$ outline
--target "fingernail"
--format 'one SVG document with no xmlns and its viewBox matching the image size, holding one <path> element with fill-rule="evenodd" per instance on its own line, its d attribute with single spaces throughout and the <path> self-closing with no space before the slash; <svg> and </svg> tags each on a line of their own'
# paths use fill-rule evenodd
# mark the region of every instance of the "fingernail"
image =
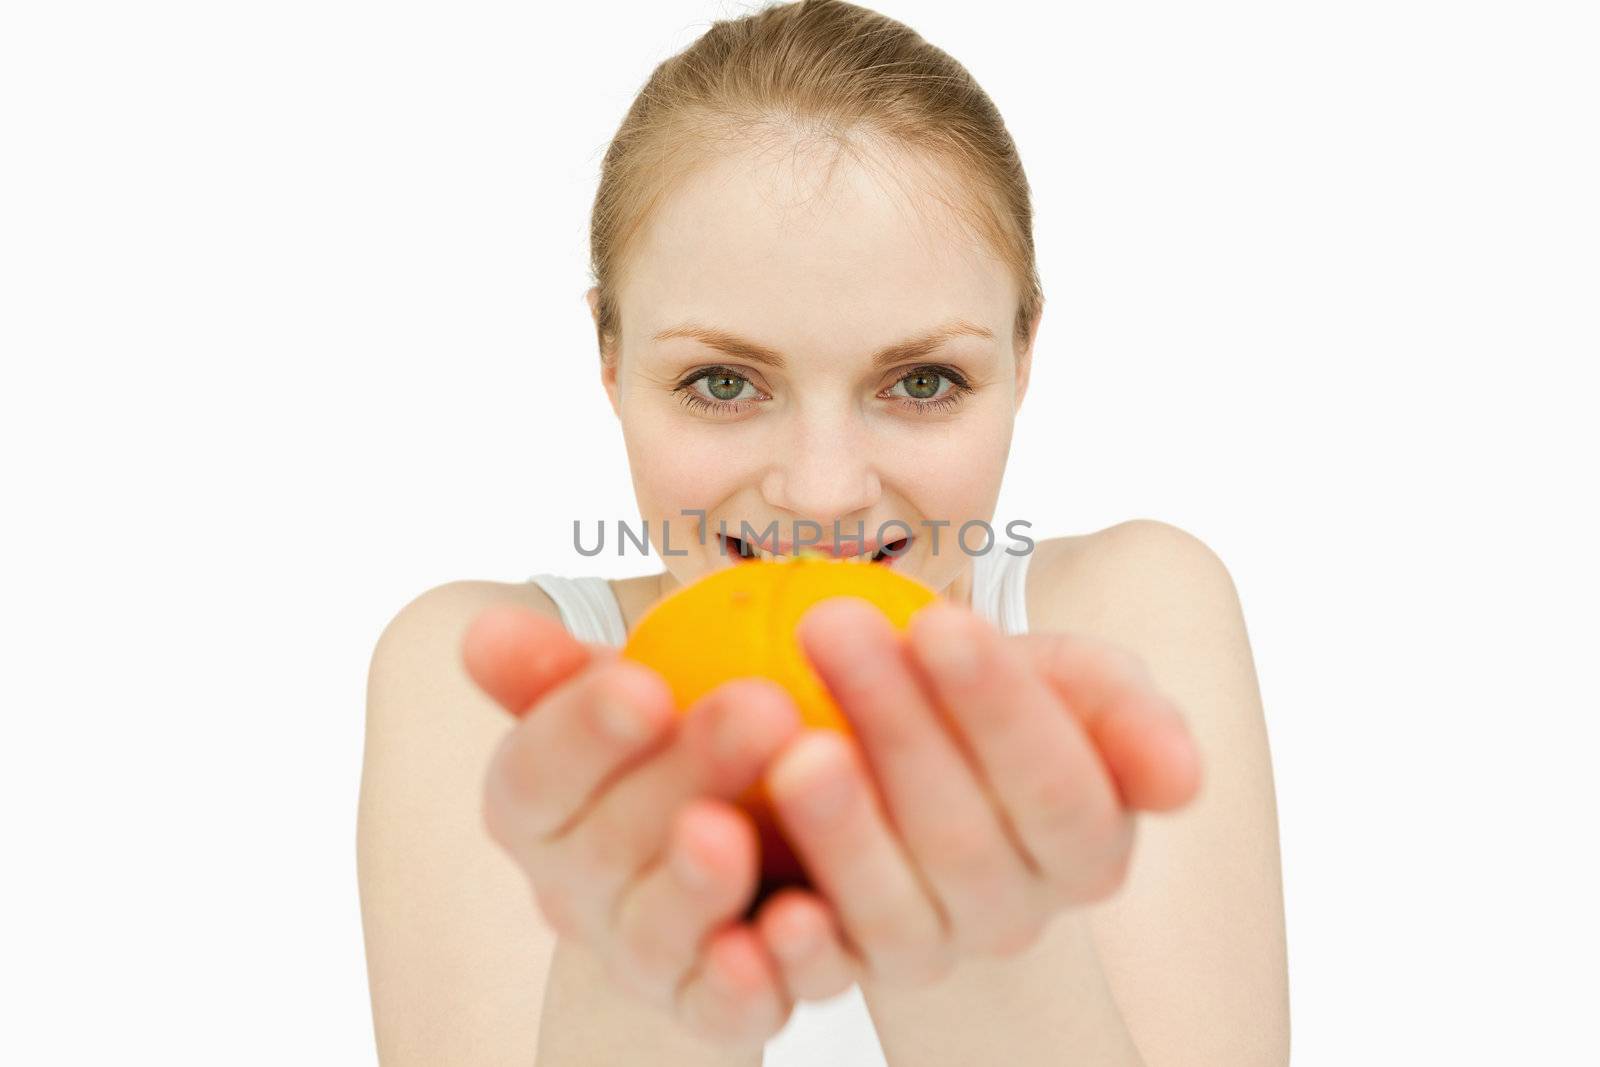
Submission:
<svg viewBox="0 0 1600 1067">
<path fill-rule="evenodd" d="M 812 765 L 810 769 L 801 775 L 802 785 L 795 790 L 795 802 L 813 819 L 823 822 L 833 821 L 847 811 L 852 792 L 852 783 L 849 768 L 839 752 L 829 750 L 837 747 L 831 740 L 826 743 L 813 741 L 809 746 L 810 751 L 802 756 L 803 761 Z"/>
<path fill-rule="evenodd" d="M 775 943 L 774 948 L 788 962 L 797 962 L 808 956 L 816 946 L 810 930 L 803 925 L 790 923 L 780 925 L 774 934 Z"/>
<path fill-rule="evenodd" d="M 795 714 L 781 715 L 760 704 L 738 705 L 730 704 L 717 710 L 720 716 L 712 732 L 713 758 L 724 768 L 743 767 L 771 748 L 777 741 L 780 727 L 776 720 L 782 718 L 794 723 L 798 721 Z"/>
<path fill-rule="evenodd" d="M 651 724 L 637 709 L 616 698 L 607 696 L 600 698 L 599 714 L 604 728 L 617 740 L 631 744 L 643 741 L 651 733 Z"/>
<path fill-rule="evenodd" d="M 673 871 L 683 884 L 695 891 L 705 890 L 712 882 L 712 872 L 682 844 L 674 844 L 669 860 Z"/>
<path fill-rule="evenodd" d="M 708 959 L 704 971 L 704 978 L 718 995 L 727 999 L 738 1000 L 745 996 L 745 991 L 740 985 L 735 977 L 728 972 L 726 965 L 716 960 Z"/>
<path fill-rule="evenodd" d="M 737 712 L 733 709 L 723 709 L 722 716 L 713 733 L 713 757 L 722 768 L 740 767 L 744 762 L 744 755 L 748 746 L 748 724 L 740 722 Z"/>
<path fill-rule="evenodd" d="M 928 626 L 924 647 L 929 666 L 945 679 L 956 684 L 968 684 L 977 679 L 980 664 L 976 642 L 955 609 L 947 609 L 940 607 Z"/>
</svg>

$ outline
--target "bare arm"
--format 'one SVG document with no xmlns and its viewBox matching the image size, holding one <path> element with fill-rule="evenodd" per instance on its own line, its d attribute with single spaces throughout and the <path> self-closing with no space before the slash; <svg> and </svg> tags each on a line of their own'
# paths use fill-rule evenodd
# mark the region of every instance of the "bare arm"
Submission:
<svg viewBox="0 0 1600 1067">
<path fill-rule="evenodd" d="M 890 1067 L 955 1067 L 975 1063 L 1002 1063 L 1016 1067 L 1152 1067 L 1160 1061 L 1144 1061 L 1109 986 L 1088 927 L 1086 908 L 1058 915 L 1034 947 L 1005 959 L 978 957 L 966 959 L 943 982 L 922 989 L 884 988 L 866 979 L 861 986 Z"/>
<path fill-rule="evenodd" d="M 429 591 L 403 609 L 382 633 L 369 672 L 366 743 L 357 824 L 357 861 L 375 1034 L 384 1067 L 511 1064 L 563 1067 L 569 1064 L 752 1065 L 760 1060 L 703 1044 L 649 1005 L 617 991 L 585 950 L 558 939 L 541 915 L 521 869 L 486 833 L 482 812 L 483 785 L 491 754 L 513 723 L 466 675 L 459 658 L 463 632 L 478 612 L 496 603 L 512 602 L 557 616 L 556 608 L 534 587 L 459 581 Z"/>
<path fill-rule="evenodd" d="M 940 1067 L 998 1051 L 1014 1064 L 1142 1064 L 1148 1067 L 1281 1067 L 1289 1061 L 1289 1004 L 1276 810 L 1262 706 L 1238 597 L 1225 567 L 1204 544 L 1175 527 L 1140 519 L 1100 532 L 1029 575 L 1030 630 L 1075 634 L 1112 642 L 1137 656 L 1183 712 L 1199 747 L 1204 771 L 1201 793 L 1191 804 L 1171 814 L 1142 813 L 1126 881 L 1111 898 L 1059 917 L 1035 946 L 1007 960 L 970 959 L 938 986 L 909 992 L 862 987 L 892 1066 Z"/>
</svg>

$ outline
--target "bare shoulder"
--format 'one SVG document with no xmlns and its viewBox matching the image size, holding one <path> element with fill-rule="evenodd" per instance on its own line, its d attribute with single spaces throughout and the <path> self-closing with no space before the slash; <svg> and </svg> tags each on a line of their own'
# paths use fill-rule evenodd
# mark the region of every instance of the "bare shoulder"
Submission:
<svg viewBox="0 0 1600 1067">
<path fill-rule="evenodd" d="M 1155 520 L 1137 519 L 1088 534 L 1040 543 L 1028 580 L 1030 629 L 1106 640 L 1143 660 L 1156 687 L 1174 700 L 1189 726 L 1201 757 L 1202 785 L 1196 800 L 1177 812 L 1143 816 L 1126 883 L 1116 895 L 1090 910 L 1089 923 L 1108 981 L 1148 1064 L 1276 1064 L 1288 1063 L 1289 1031 L 1287 960 L 1275 791 L 1264 711 L 1241 607 L 1231 576 L 1215 552 L 1188 531 Z"/>
<path fill-rule="evenodd" d="M 472 682 L 461 659 L 462 638 L 479 611 L 509 602 L 558 617 L 556 605 L 533 583 L 454 581 L 426 590 L 399 609 L 375 640 L 368 676 L 364 755 L 357 814 L 357 867 L 373 1017 L 379 1054 L 385 1064 L 464 1062 L 480 1054 L 496 1060 L 531 1059 L 554 935 L 538 912 L 522 874 L 487 834 L 482 818 L 482 785 L 494 750 L 514 726 L 514 720 Z"/>
<path fill-rule="evenodd" d="M 367 747 L 370 758 L 374 744 L 428 744 L 436 746 L 481 746 L 484 737 L 502 732 L 509 724 L 508 716 L 470 681 L 461 658 L 462 641 L 471 622 L 488 607 L 511 603 L 559 619 L 559 608 L 534 582 L 511 583 L 476 580 L 458 580 L 431 587 L 402 606 L 378 635 L 370 659 L 367 687 Z"/>
<path fill-rule="evenodd" d="M 442 630 L 464 628 L 477 613 L 492 605 L 511 603 L 558 618 L 559 610 L 549 596 L 534 582 L 514 583 L 464 579 L 431 587 L 413 598 L 399 609 L 378 637 L 377 650 L 431 636 L 438 636 Z"/>
<path fill-rule="evenodd" d="M 1227 615 L 1237 612 L 1237 594 L 1227 568 L 1215 552 L 1198 537 L 1176 526 L 1150 518 L 1135 518 L 1091 533 L 1040 540 L 1029 569 L 1027 589 L 1030 630 L 1122 632 L 1143 622 L 1173 622 L 1173 611 L 1209 610 Z"/>
</svg>

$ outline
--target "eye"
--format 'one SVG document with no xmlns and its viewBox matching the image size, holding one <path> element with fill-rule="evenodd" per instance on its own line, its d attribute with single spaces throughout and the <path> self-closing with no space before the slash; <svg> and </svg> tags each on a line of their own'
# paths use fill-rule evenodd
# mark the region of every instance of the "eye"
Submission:
<svg viewBox="0 0 1600 1067">
<path fill-rule="evenodd" d="M 736 415 L 767 399 L 751 380 L 730 367 L 712 366 L 693 371 L 676 385 L 674 391 L 686 408 L 712 415 Z M 961 372 L 942 365 L 928 365 L 915 368 L 900 377 L 883 397 L 896 401 L 915 414 L 937 413 L 955 408 L 973 389 Z M 948 383 L 948 388 L 941 390 L 941 383 Z M 745 395 L 747 387 L 754 395 Z M 894 393 L 901 386 L 905 392 Z"/>
<path fill-rule="evenodd" d="M 739 399 L 747 386 L 759 394 L 749 379 L 726 367 L 709 367 L 694 372 L 679 383 L 674 390 L 686 407 L 714 414 L 735 414 L 745 410 L 749 404 L 759 402 L 753 397 Z M 695 387 L 699 382 L 706 382 L 705 393 Z"/>
<path fill-rule="evenodd" d="M 897 387 L 904 387 L 904 393 L 895 395 L 896 399 L 905 399 L 908 406 L 919 412 L 940 411 L 955 407 L 968 394 L 972 392 L 970 385 L 960 373 L 951 368 L 940 366 L 923 366 L 915 369 L 897 380 L 891 391 Z M 939 391 L 941 379 L 949 383 L 950 388 L 943 392 Z"/>
</svg>

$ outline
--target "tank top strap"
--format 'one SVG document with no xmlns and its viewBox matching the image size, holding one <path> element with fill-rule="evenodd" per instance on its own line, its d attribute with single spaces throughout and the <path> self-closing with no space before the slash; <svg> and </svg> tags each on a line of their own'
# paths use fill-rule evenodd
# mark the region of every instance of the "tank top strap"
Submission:
<svg viewBox="0 0 1600 1067">
<path fill-rule="evenodd" d="M 972 595 L 974 608 L 979 614 L 988 619 L 1003 633 L 1011 635 L 1028 633 L 1028 621 L 1026 597 L 1026 581 L 1028 566 L 1032 558 L 1032 551 L 1024 551 L 1025 543 L 1016 539 L 1004 544 L 998 540 L 988 551 L 973 557 L 974 570 Z"/>
<path fill-rule="evenodd" d="M 584 642 L 622 646 L 626 641 L 626 625 L 614 591 L 605 578 L 596 576 L 571 577 L 541 572 L 528 578 L 546 592 L 559 608 L 563 624 L 574 637 Z"/>
</svg>

